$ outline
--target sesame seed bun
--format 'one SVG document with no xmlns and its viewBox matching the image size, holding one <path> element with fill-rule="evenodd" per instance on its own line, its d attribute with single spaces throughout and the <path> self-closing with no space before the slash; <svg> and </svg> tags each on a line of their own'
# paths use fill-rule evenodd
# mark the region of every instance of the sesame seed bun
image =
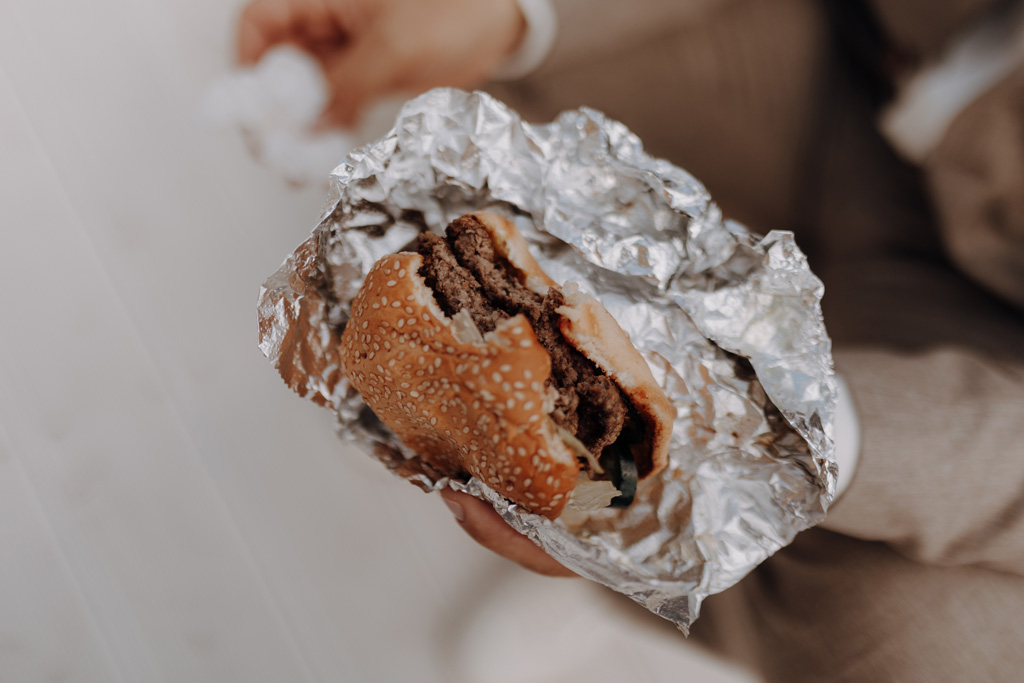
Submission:
<svg viewBox="0 0 1024 683">
<path fill-rule="evenodd" d="M 576 485 L 580 464 L 575 451 L 567 445 L 550 415 L 556 400 L 555 390 L 548 386 L 553 362 L 523 314 L 500 321 L 494 330 L 483 335 L 463 313 L 448 317 L 419 273 L 424 257 L 411 252 L 384 257 L 372 268 L 352 305 L 352 315 L 341 337 L 340 357 L 344 372 L 377 416 L 411 449 L 437 469 L 450 476 L 474 476 L 505 497 L 532 512 L 557 519 Z M 571 290 L 566 292 L 566 305 L 559 310 L 561 333 L 610 377 L 633 403 L 645 426 L 646 440 L 637 463 L 641 478 L 660 471 L 667 462 L 668 443 L 675 410 L 654 380 L 646 363 L 610 315 L 595 299 Z M 491 233 L 496 250 L 522 272 L 524 285 L 540 293 L 555 285 L 530 255 L 526 242 L 510 222 L 492 214 L 473 214 Z"/>
</svg>

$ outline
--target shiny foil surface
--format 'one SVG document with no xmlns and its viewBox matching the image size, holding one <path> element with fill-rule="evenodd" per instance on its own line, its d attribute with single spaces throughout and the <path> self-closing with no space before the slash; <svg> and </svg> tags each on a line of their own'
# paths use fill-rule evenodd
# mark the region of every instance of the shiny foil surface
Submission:
<svg viewBox="0 0 1024 683">
<path fill-rule="evenodd" d="M 639 139 L 622 125 L 589 108 L 566 112 L 549 125 L 531 125 L 487 94 L 438 89 L 406 103 L 389 135 L 355 151 L 331 174 L 332 189 L 319 226 L 264 285 L 259 302 L 260 347 L 292 389 L 337 413 L 340 435 L 362 445 L 396 473 L 428 491 L 450 486 L 488 500 L 508 522 L 569 568 L 626 595 L 687 631 L 705 597 L 728 588 L 804 529 L 822 521 L 836 483 L 832 426 L 836 391 L 830 345 L 819 309 L 823 286 L 811 272 L 791 233 L 774 231 L 761 238 L 723 217 L 703 186 L 683 170 L 646 154 Z M 668 470 L 641 485 L 630 508 L 567 513 L 554 523 L 510 504 L 478 481 L 458 482 L 442 477 L 398 442 L 349 387 L 337 359 L 338 339 L 349 314 L 349 304 L 377 259 L 409 247 L 423 229 L 438 232 L 462 213 L 486 209 L 512 218 L 527 238 L 541 266 L 558 282 L 573 281 L 602 301 L 647 360 L 655 376 L 677 408 Z"/>
</svg>

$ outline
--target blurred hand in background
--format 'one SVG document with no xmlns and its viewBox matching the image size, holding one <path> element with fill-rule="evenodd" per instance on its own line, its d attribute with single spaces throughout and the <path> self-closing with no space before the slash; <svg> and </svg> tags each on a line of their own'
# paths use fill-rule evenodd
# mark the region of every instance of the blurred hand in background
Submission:
<svg viewBox="0 0 1024 683">
<path fill-rule="evenodd" d="M 516 0 L 253 0 L 243 9 L 238 26 L 237 58 L 242 65 L 254 65 L 269 48 L 289 42 L 313 54 L 321 62 L 332 92 L 321 123 L 345 127 L 356 126 L 367 106 L 383 96 L 396 93 L 416 94 L 440 86 L 471 88 L 481 85 L 515 50 L 525 31 L 525 22 Z"/>
</svg>

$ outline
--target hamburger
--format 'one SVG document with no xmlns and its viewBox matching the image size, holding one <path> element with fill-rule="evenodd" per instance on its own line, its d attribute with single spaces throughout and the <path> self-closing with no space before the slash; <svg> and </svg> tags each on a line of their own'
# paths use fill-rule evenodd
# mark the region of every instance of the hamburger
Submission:
<svg viewBox="0 0 1024 683">
<path fill-rule="evenodd" d="M 415 251 L 386 256 L 374 265 L 352 304 L 352 314 L 341 337 L 341 363 L 346 377 L 377 416 L 410 449 L 445 476 L 464 478 L 472 475 L 524 509 L 555 520 L 567 506 L 593 506 L 594 498 L 622 506 L 631 502 L 637 483 L 665 468 L 675 408 L 656 383 L 647 364 L 626 335 L 600 303 L 571 284 L 563 288 L 547 276 L 529 252 L 527 242 L 511 222 L 495 214 L 477 213 L 459 217 L 448 226 L 444 237 L 428 232 L 421 234 Z"/>
</svg>

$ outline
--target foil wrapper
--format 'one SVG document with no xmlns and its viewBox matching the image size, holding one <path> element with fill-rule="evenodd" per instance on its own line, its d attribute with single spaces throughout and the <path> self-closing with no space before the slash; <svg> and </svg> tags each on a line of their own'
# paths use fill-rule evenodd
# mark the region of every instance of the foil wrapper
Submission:
<svg viewBox="0 0 1024 683">
<path fill-rule="evenodd" d="M 624 594 L 687 631 L 705 598 L 734 584 L 802 530 L 822 521 L 836 484 L 832 427 L 836 390 L 830 343 L 820 314 L 821 282 L 812 274 L 791 233 L 774 231 L 761 238 L 723 217 L 704 187 L 684 170 L 645 153 L 640 140 L 623 125 L 587 108 L 564 113 L 549 125 L 531 125 L 488 94 L 439 89 L 408 102 L 385 138 L 352 152 L 331 174 L 332 189 L 321 219 L 311 235 L 264 284 L 259 303 L 260 346 L 291 388 L 337 414 L 340 435 L 365 447 L 396 473 L 428 491 L 450 486 L 490 501 L 503 518 L 570 569 Z M 668 470 L 641 485 L 630 508 L 566 514 L 554 523 L 508 502 L 479 481 L 450 481 L 402 446 L 348 385 L 337 358 L 338 341 L 354 297 L 371 266 L 383 256 L 408 248 L 422 230 L 441 232 L 450 221 L 466 212 L 486 209 L 504 214 L 521 228 L 541 266 L 558 282 L 572 281 L 603 302 L 640 351 L 677 409 Z"/>
</svg>

